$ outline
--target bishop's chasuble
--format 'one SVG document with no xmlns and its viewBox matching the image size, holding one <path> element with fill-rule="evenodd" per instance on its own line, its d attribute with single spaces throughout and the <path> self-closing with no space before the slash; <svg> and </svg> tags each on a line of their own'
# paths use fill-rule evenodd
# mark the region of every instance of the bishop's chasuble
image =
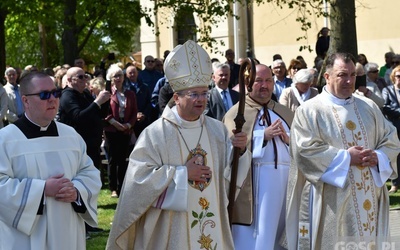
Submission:
<svg viewBox="0 0 400 250">
<path fill-rule="evenodd" d="M 228 132 L 221 122 L 203 115 L 196 121 L 191 122 L 182 120 L 179 116 L 175 108 L 166 107 L 161 118 L 154 122 L 142 132 L 129 159 L 129 164 L 106 249 L 233 249 L 233 243 L 230 231 L 227 212 L 228 198 L 227 200 L 228 181 L 230 174 L 230 168 L 233 152 Z M 198 157 L 195 161 L 202 165 L 210 166 L 212 173 L 211 178 L 202 184 L 188 180 L 185 163 L 194 156 Z M 239 160 L 239 169 L 237 185 L 240 186 L 247 174 L 250 164 L 250 154 L 248 150 Z"/>
<path fill-rule="evenodd" d="M 389 177 L 396 177 L 396 158 L 400 149 L 396 129 L 383 116 L 379 108 L 369 99 L 354 95 L 347 99 L 339 99 L 329 93 L 324 89 L 321 94 L 305 103 L 296 110 L 291 132 L 290 152 L 292 157 L 288 191 L 287 236 L 289 249 L 334 249 L 337 242 L 341 241 L 366 242 L 364 243 L 384 241 L 389 234 L 388 230 L 389 202 L 388 192 L 385 183 Z M 378 167 L 350 166 L 350 156 L 347 149 L 353 146 L 361 146 L 367 149 L 373 149 L 378 155 Z M 302 191 L 307 179 L 312 184 L 311 221 L 302 221 L 300 215 L 305 211 L 300 211 Z M 303 246 L 302 242 L 310 242 L 308 246 Z"/>
</svg>

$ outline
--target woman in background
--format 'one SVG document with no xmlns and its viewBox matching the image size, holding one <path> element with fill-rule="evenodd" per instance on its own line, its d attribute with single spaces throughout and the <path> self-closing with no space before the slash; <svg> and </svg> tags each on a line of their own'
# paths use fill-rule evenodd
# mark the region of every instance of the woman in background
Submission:
<svg viewBox="0 0 400 250">
<path fill-rule="evenodd" d="M 109 184 L 111 192 L 112 192 L 111 197 L 117 198 L 122 187 L 122 186 L 128 163 L 127 163 L 126 159 L 128 155 L 128 148 L 133 128 L 137 118 L 137 110 L 136 97 L 134 92 L 124 88 L 123 84 L 124 80 L 124 75 L 122 69 L 115 64 L 112 64 L 108 70 L 106 78 L 111 81 L 112 89 L 111 88 L 110 109 L 110 114 L 105 118 L 109 125 L 104 129 L 109 148 Z"/>
</svg>

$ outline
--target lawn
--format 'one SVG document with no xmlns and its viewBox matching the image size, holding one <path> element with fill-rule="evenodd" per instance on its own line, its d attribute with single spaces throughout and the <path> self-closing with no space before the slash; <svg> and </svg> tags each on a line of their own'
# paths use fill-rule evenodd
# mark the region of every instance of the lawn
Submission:
<svg viewBox="0 0 400 250">
<path fill-rule="evenodd" d="M 101 191 L 98 202 L 98 219 L 100 228 L 104 229 L 104 232 L 91 235 L 91 238 L 87 240 L 87 250 L 104 250 L 106 245 L 107 240 L 114 214 L 116 206 L 118 199 L 116 198 L 111 198 L 111 192 L 107 188 L 103 188 Z M 400 208 L 400 191 L 390 195 L 390 208 Z M 387 186 L 390 190 L 390 182 L 388 182 Z"/>
<path fill-rule="evenodd" d="M 104 232 L 95 234 L 91 234 L 91 238 L 86 241 L 88 250 L 104 250 L 106 245 L 107 240 L 116 207 L 118 199 L 116 198 L 111 198 L 111 193 L 107 188 L 103 188 L 100 193 L 98 201 L 98 220 L 99 224 L 98 227 L 104 229 Z"/>
</svg>

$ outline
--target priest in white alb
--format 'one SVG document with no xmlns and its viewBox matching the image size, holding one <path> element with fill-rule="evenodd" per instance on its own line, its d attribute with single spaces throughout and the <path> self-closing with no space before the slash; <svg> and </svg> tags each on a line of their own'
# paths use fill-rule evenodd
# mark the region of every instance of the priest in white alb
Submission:
<svg viewBox="0 0 400 250">
<path fill-rule="evenodd" d="M 335 53 L 327 57 L 325 77 L 327 83 L 321 94 L 301 105 L 296 111 L 292 125 L 290 146 L 291 162 L 288 191 L 288 209 L 286 218 L 288 249 L 336 249 L 347 244 L 362 244 L 368 246 L 376 245 L 376 249 L 380 249 L 389 240 L 389 202 L 388 191 L 384 183 L 389 179 L 397 176 L 396 169 L 396 158 L 400 149 L 396 129 L 384 117 L 378 106 L 371 100 L 362 96 L 353 94 L 356 76 L 354 58 L 348 53 Z M 309 211 L 300 211 L 303 187 L 307 179 L 312 185 Z M 309 213 L 310 217 L 302 217 L 301 213 Z M 303 221 L 302 218 L 311 218 Z"/>
<path fill-rule="evenodd" d="M 224 249 L 234 249 L 227 212 L 230 169 L 234 146 L 241 148 L 237 184 L 239 188 L 248 172 L 250 161 L 250 154 L 246 147 L 247 136 L 243 131 L 230 138 L 226 127 L 219 121 L 203 114 L 207 104 L 208 86 L 212 72 L 210 58 L 204 49 L 193 41 L 188 41 L 184 44 L 177 46 L 167 57 L 164 66 L 165 73 L 174 92 L 173 99 L 175 105 L 166 107 L 161 117 L 149 126 L 141 133 L 129 158 L 129 164 L 107 245 L 107 249 Z"/>
<path fill-rule="evenodd" d="M 26 113 L 14 123 L 2 128 L 0 134 L 0 249 L 63 250 L 86 250 L 85 222 L 93 226 L 97 226 L 97 199 L 101 186 L 100 173 L 94 166 L 92 160 L 86 155 L 86 145 L 81 137 L 73 128 L 54 121 L 58 109 L 61 90 L 57 90 L 52 79 L 43 72 L 32 72 L 21 79 L 20 88 L 21 97 Z"/>
</svg>

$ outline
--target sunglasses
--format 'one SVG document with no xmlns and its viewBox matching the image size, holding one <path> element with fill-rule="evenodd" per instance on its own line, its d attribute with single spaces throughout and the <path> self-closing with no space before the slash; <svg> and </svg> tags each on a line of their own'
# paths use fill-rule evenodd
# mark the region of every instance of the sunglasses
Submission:
<svg viewBox="0 0 400 250">
<path fill-rule="evenodd" d="M 369 73 L 378 73 L 380 71 L 376 70 L 372 70 L 372 71 L 367 72 Z"/>
<path fill-rule="evenodd" d="M 400 64 L 400 61 L 392 61 L 392 64 L 395 65 Z"/>
<path fill-rule="evenodd" d="M 154 63 L 156 61 L 152 60 L 148 60 L 145 62 L 150 63 Z"/>
<path fill-rule="evenodd" d="M 77 75 L 76 77 L 80 79 L 81 80 L 88 78 L 87 77 L 87 75 Z"/>
<path fill-rule="evenodd" d="M 37 93 L 29 94 L 25 94 L 25 96 L 32 96 L 37 95 L 42 100 L 46 100 L 50 99 L 51 95 L 52 95 L 56 98 L 60 98 L 62 93 L 62 91 L 61 89 L 57 89 L 57 90 L 48 91 L 44 91 Z"/>
</svg>

